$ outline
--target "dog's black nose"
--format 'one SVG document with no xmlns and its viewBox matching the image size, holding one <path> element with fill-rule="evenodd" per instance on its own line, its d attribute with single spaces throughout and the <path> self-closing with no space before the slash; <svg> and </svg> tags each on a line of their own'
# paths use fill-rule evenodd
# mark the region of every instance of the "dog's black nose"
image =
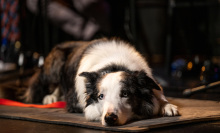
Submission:
<svg viewBox="0 0 220 133">
<path fill-rule="evenodd" d="M 108 124 L 106 125 L 112 126 L 110 125 L 115 125 L 117 120 L 118 120 L 118 116 L 113 113 L 107 113 L 105 116 L 105 122 Z"/>
</svg>

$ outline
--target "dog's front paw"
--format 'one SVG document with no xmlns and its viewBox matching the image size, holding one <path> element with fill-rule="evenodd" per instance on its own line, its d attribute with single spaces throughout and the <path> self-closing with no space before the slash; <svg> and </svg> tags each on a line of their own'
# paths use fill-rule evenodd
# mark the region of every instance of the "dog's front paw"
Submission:
<svg viewBox="0 0 220 133">
<path fill-rule="evenodd" d="M 43 100 L 43 104 L 50 104 L 58 101 L 58 97 L 56 95 L 50 94 L 52 95 L 46 95 Z"/>
<path fill-rule="evenodd" d="M 175 116 L 179 115 L 178 107 L 175 105 L 168 103 L 164 105 L 162 109 L 162 115 L 165 116 Z"/>
</svg>

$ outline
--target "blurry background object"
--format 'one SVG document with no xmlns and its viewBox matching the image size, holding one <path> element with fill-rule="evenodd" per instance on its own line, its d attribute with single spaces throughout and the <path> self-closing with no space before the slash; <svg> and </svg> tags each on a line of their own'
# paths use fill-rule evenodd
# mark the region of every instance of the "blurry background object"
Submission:
<svg viewBox="0 0 220 133">
<path fill-rule="evenodd" d="M 104 33 L 108 33 L 110 29 L 109 17 L 110 15 L 110 9 L 108 3 L 104 0 L 62 0 L 28 0 L 23 4 L 27 7 L 25 19 L 26 19 L 27 25 L 26 24 L 22 26 L 29 33 L 28 27 L 32 28 L 30 32 L 36 31 L 34 32 L 38 37 L 37 43 L 44 44 L 40 50 L 40 53 L 47 54 L 54 45 L 64 41 L 75 40 L 89 40 L 94 39 L 95 36 L 100 32 Z M 29 36 L 33 38 L 28 41 L 27 39 L 25 43 L 29 43 L 36 37 Z M 29 35 L 24 35 L 27 36 Z"/>
<path fill-rule="evenodd" d="M 107 31 L 109 30 L 109 26 L 108 15 L 109 11 L 107 3 L 103 0 L 74 0 L 70 1 L 66 0 L 27 0 L 27 6 L 28 8 L 32 13 L 37 14 L 41 13 L 51 21 L 59 27 L 65 32 L 71 35 L 77 39 L 84 40 L 88 40 L 92 38 L 100 29 Z M 37 7 L 41 6 L 42 8 L 40 9 Z"/>
<path fill-rule="evenodd" d="M 19 43 L 20 37 L 19 20 L 20 22 L 19 5 L 19 0 L 1 0 L 1 5 L 0 3 L 1 9 L 1 43 L 0 66 L 0 72 L 3 71 L 13 70 L 17 68 L 16 67 L 15 64 L 11 63 L 16 61 L 16 55 L 17 55 L 20 48 Z"/>
</svg>

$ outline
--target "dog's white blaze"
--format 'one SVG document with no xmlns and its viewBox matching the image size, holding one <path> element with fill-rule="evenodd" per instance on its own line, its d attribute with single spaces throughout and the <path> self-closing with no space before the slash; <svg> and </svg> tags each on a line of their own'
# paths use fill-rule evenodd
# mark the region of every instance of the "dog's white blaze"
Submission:
<svg viewBox="0 0 220 133">
<path fill-rule="evenodd" d="M 85 88 L 84 77 L 80 77 L 79 74 L 83 72 L 87 72 L 96 71 L 108 65 L 113 63 L 118 65 L 122 65 L 126 66 L 129 70 L 136 71 L 144 70 L 148 75 L 150 77 L 153 79 L 152 75 L 151 70 L 143 57 L 132 47 L 128 45 L 123 42 L 118 42 L 114 40 L 110 41 L 103 42 L 101 43 L 105 43 L 100 45 L 98 44 L 93 46 L 87 51 L 86 52 L 80 63 L 77 73 L 76 79 L 76 84 L 75 84 L 79 102 L 80 103 L 82 108 L 85 107 Z"/>
<path fill-rule="evenodd" d="M 106 125 L 104 118 L 107 113 L 113 113 L 117 115 L 118 117 L 118 124 L 120 125 L 125 123 L 131 117 L 132 113 L 130 105 L 126 103 L 126 98 L 121 98 L 120 96 L 121 88 L 122 90 L 121 85 L 120 81 L 121 81 L 123 77 L 122 74 L 124 72 L 114 72 L 116 73 L 111 73 L 106 75 L 100 83 L 100 93 L 103 94 L 104 94 L 104 99 L 99 101 L 103 103 L 103 111 L 101 121 L 103 125 Z"/>
<path fill-rule="evenodd" d="M 119 95 L 121 90 L 121 87 L 120 82 L 122 78 L 121 74 L 123 73 L 121 72 L 114 72 L 116 73 L 111 73 L 106 75 L 100 83 L 100 93 L 104 94 L 104 97 L 102 101 L 106 102 L 103 104 L 107 104 L 107 105 L 104 105 L 104 111 L 112 111 L 114 112 L 113 108 L 119 108 L 117 107 L 118 105 L 118 101 L 120 97 Z M 106 109 L 106 106 L 108 107 Z M 109 110 L 105 110 L 107 109 L 108 109 Z"/>
</svg>

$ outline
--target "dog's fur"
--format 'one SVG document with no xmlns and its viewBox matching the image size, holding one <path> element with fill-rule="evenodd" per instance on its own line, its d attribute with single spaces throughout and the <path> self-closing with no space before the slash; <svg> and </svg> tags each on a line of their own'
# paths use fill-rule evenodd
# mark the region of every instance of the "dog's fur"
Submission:
<svg viewBox="0 0 220 133">
<path fill-rule="evenodd" d="M 122 125 L 133 119 L 143 119 L 150 118 L 155 115 L 174 116 L 179 114 L 176 106 L 169 103 L 163 94 L 162 88 L 157 84 L 152 75 L 151 70 L 143 57 L 130 44 L 118 39 L 104 39 L 106 38 L 87 42 L 72 42 L 56 45 L 47 57 L 44 65 L 42 69 L 36 72 L 36 73 L 32 78 L 30 85 L 25 95 L 26 102 L 47 104 L 59 100 L 60 96 L 63 95 L 67 104 L 67 112 L 84 112 L 86 119 L 91 120 L 100 120 L 103 125 Z"/>
</svg>

